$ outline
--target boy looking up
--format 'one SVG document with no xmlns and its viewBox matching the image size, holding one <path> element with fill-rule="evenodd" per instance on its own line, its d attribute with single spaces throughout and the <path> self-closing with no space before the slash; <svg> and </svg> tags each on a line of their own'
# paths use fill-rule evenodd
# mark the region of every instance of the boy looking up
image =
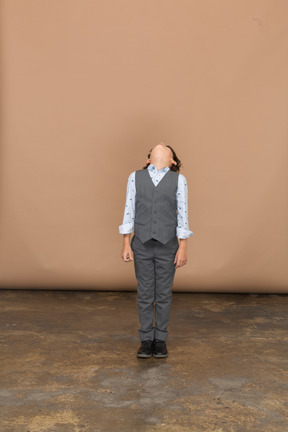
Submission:
<svg viewBox="0 0 288 432">
<path fill-rule="evenodd" d="M 189 230 L 188 215 L 188 190 L 186 178 L 179 173 L 181 162 L 172 148 L 161 142 L 150 150 L 145 167 L 130 174 L 128 181 L 126 193 L 126 201 L 123 220 L 123 224 L 119 226 L 119 233 L 123 235 L 123 246 L 121 257 L 126 262 L 134 261 L 134 265 L 137 282 L 137 302 L 140 325 L 139 333 L 141 345 L 137 353 L 137 358 L 150 358 L 153 354 L 154 358 L 164 358 L 168 356 L 166 342 L 168 335 L 167 328 L 169 321 L 173 282 L 176 269 L 187 264 L 187 238 L 194 234 Z M 153 325 L 154 315 L 154 302 L 155 304 L 155 326 Z M 130 233 L 134 232 L 130 245 Z"/>
</svg>

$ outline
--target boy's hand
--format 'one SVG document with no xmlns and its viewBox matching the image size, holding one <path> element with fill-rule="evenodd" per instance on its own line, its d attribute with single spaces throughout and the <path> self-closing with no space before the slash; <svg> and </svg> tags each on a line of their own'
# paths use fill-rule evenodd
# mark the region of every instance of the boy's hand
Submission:
<svg viewBox="0 0 288 432">
<path fill-rule="evenodd" d="M 184 266 L 187 262 L 187 240 L 183 239 L 181 241 L 180 239 L 180 244 L 175 256 L 174 263 L 174 264 L 176 264 L 175 270 L 176 269 L 179 267 Z"/>
<path fill-rule="evenodd" d="M 133 253 L 131 247 L 132 246 L 123 246 L 122 252 L 121 255 L 122 259 L 126 262 L 134 261 L 133 260 Z"/>
</svg>

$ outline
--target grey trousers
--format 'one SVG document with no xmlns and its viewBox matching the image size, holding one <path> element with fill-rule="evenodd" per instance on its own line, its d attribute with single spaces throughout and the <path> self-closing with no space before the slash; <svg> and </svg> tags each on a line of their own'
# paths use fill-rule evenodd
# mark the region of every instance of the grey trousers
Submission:
<svg viewBox="0 0 288 432">
<path fill-rule="evenodd" d="M 170 315 L 170 307 L 172 299 L 172 289 L 175 272 L 175 266 L 174 261 L 179 245 L 177 236 L 173 237 L 169 242 L 164 245 L 155 239 L 151 239 L 143 244 L 135 234 L 131 241 L 131 248 L 133 252 L 135 273 L 137 281 L 137 304 L 140 324 L 141 328 L 138 330 L 141 341 L 148 340 L 158 339 L 166 341 L 168 334 L 167 328 Z M 155 303 L 155 326 L 153 325 L 154 317 L 154 301 Z"/>
</svg>

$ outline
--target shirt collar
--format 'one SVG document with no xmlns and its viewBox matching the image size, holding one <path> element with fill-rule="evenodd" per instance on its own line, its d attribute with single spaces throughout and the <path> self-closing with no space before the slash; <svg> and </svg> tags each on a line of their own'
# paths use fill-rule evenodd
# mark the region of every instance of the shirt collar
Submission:
<svg viewBox="0 0 288 432">
<path fill-rule="evenodd" d="M 159 172 L 166 172 L 170 170 L 170 167 L 167 166 L 159 170 L 152 164 L 150 163 L 148 167 L 147 168 L 149 171 L 161 173 Z"/>
</svg>

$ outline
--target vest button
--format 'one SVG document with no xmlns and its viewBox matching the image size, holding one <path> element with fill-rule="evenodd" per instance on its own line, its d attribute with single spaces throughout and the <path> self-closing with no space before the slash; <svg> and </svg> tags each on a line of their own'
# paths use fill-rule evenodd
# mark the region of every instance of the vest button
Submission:
<svg viewBox="0 0 288 432">
<path fill-rule="evenodd" d="M 158 211 L 154 211 L 154 214 L 158 213 L 156 212 Z"/>
<path fill-rule="evenodd" d="M 158 222 L 154 220 L 153 222 L 154 224 Z"/>
</svg>

